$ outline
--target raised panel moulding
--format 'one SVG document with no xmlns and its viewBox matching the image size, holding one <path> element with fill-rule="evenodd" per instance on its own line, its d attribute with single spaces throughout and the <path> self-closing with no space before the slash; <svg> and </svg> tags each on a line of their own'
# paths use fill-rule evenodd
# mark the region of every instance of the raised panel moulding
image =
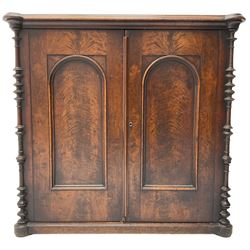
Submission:
<svg viewBox="0 0 250 250">
<path fill-rule="evenodd" d="M 170 55 L 160 57 L 151 63 L 147 68 L 143 76 L 142 85 L 142 127 L 142 134 L 143 142 L 141 156 L 142 154 L 142 189 L 153 190 L 197 190 L 198 154 L 198 133 L 199 111 L 199 94 L 200 82 L 198 73 L 196 69 L 189 61 L 182 57 Z"/>
<path fill-rule="evenodd" d="M 53 190 L 58 189 L 106 189 L 106 79 L 103 71 L 96 61 L 87 56 L 73 55 L 64 57 L 55 64 L 51 70 L 49 78 L 49 97 L 50 103 L 49 103 L 51 130 L 50 136 L 51 168 L 51 187 Z M 70 91 L 71 95 L 67 95 Z"/>
</svg>

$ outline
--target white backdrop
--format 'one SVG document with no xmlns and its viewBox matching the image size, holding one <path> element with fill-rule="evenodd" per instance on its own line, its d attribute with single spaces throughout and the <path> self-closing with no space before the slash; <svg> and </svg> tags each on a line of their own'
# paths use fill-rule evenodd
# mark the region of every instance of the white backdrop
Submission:
<svg viewBox="0 0 250 250">
<path fill-rule="evenodd" d="M 249 193 L 250 173 L 250 87 L 250 64 L 249 60 L 250 54 L 250 0 L 244 0 L 160 0 L 142 1 L 130 0 L 85 0 L 32 0 L 0 0 L 0 17 L 9 12 L 32 13 L 44 13 L 111 14 L 218 14 L 241 13 L 246 17 L 247 21 L 241 25 L 236 35 L 238 39 L 235 44 L 235 59 L 236 77 L 234 81 L 236 85 L 232 114 L 233 134 L 231 142 L 231 155 L 233 159 L 231 166 L 230 184 L 232 188 L 230 201 L 232 205 L 230 210 L 231 214 L 230 219 L 234 227 L 233 235 L 229 238 L 223 238 L 213 235 L 133 235 L 110 234 L 96 235 L 34 235 L 23 238 L 15 238 L 12 227 L 17 220 L 17 204 L 18 169 L 15 159 L 17 152 L 17 139 L 15 134 L 16 118 L 16 104 L 14 100 L 13 88 L 14 48 L 13 33 L 5 22 L 0 19 L 0 115 L 1 119 L 0 126 L 0 250 L 17 249 L 21 250 L 58 249 L 62 250 L 93 249 L 141 249 L 168 249 L 173 250 L 177 249 L 194 250 L 216 249 L 239 250 L 250 249 L 250 197 Z"/>
</svg>

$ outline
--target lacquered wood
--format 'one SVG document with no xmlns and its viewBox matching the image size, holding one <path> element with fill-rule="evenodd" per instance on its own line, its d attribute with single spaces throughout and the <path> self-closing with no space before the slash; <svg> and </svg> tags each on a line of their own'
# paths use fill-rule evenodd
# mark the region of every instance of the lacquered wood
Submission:
<svg viewBox="0 0 250 250">
<path fill-rule="evenodd" d="M 101 67 L 94 60 L 89 57 L 83 56 L 68 56 L 58 61 L 53 67 L 50 72 L 50 88 L 49 92 L 50 98 L 50 110 L 52 158 L 52 187 L 66 188 L 71 187 L 87 188 L 102 187 L 106 187 L 106 79 Z M 68 173 L 70 169 L 71 174 Z"/>
<path fill-rule="evenodd" d="M 136 125 L 132 129 L 128 140 L 133 146 L 128 152 L 129 158 L 128 165 L 129 181 L 129 221 L 136 221 L 202 222 L 217 221 L 213 216 L 214 192 L 213 178 L 215 169 L 220 168 L 222 172 L 222 164 L 214 165 L 215 148 L 214 135 L 215 131 L 214 124 L 214 112 L 215 106 L 209 104 L 215 102 L 218 97 L 214 91 L 219 83 L 217 73 L 217 67 L 219 56 L 217 48 L 219 35 L 217 31 L 178 31 L 174 32 L 162 31 L 129 31 L 130 40 L 129 63 L 130 74 L 129 79 L 129 91 L 130 101 L 128 111 L 129 115 Z M 166 53 L 178 58 L 177 62 L 185 62 L 184 67 L 174 61 L 172 68 L 162 64 L 164 68 L 155 74 L 157 78 L 152 80 L 152 86 L 147 97 L 148 101 L 153 102 L 157 92 L 157 101 L 151 105 L 152 109 L 150 116 L 144 109 L 142 98 L 145 98 L 143 82 L 143 75 L 151 64 L 163 57 Z M 145 168 L 145 164 L 152 164 L 151 171 L 158 179 L 153 179 L 153 185 L 143 185 L 144 180 L 140 179 L 141 166 Z M 149 116 L 150 125 L 145 126 L 150 131 L 146 137 L 143 131 L 143 118 L 141 117 Z M 146 153 L 142 144 L 146 144 L 150 151 Z M 144 140 L 149 136 L 153 139 L 148 142 Z M 219 104 L 223 105 L 222 98 Z"/>
<path fill-rule="evenodd" d="M 16 236 L 23 236 L 35 233 L 212 233 L 227 237 L 232 234 L 232 226 L 228 220 L 229 192 L 228 174 L 230 161 L 229 148 L 231 132 L 231 106 L 233 90 L 233 50 L 234 34 L 244 17 L 239 14 L 207 16 L 103 15 L 26 15 L 9 13 L 4 18 L 15 32 L 16 60 L 15 70 L 18 119 L 19 154 L 17 158 L 20 170 L 19 201 L 18 206 L 20 219 L 15 227 Z"/>
<path fill-rule="evenodd" d="M 27 234 L 31 234 L 42 233 L 46 234 L 65 233 L 96 233 L 94 234 L 103 233 L 142 233 L 146 234 L 150 233 L 159 234 L 165 233 L 178 234 L 191 234 L 212 233 L 220 235 L 227 236 L 230 231 L 225 230 L 217 223 L 128 223 L 114 223 L 116 222 L 110 223 L 47 223 L 31 222 L 33 223 L 28 223 Z"/>
<path fill-rule="evenodd" d="M 198 139 L 198 128 L 199 96 L 200 82 L 198 73 L 192 64 L 187 61 L 182 56 L 163 56 L 156 59 L 148 66 L 144 73 L 142 81 L 142 136 L 143 140 L 142 151 L 142 188 L 163 190 L 163 188 L 170 190 L 173 189 L 196 189 L 197 183 L 197 161 Z M 162 152 L 168 152 L 167 154 Z"/>
<path fill-rule="evenodd" d="M 70 37 L 81 36 L 78 32 L 63 32 L 58 31 L 56 40 L 52 31 L 36 31 L 25 34 L 29 36 L 30 56 L 30 64 L 35 66 L 31 70 L 31 93 L 38 93 L 31 96 L 32 110 L 32 129 L 33 147 L 32 154 L 33 161 L 32 172 L 28 173 L 27 179 L 34 178 L 33 187 L 28 194 L 33 197 L 33 207 L 29 214 L 34 221 L 78 221 L 119 221 L 121 217 L 122 194 L 122 162 L 118 161 L 123 155 L 123 101 L 121 97 L 123 95 L 122 76 L 119 72 L 122 72 L 122 46 L 121 42 L 123 32 L 104 31 L 88 33 L 87 41 L 81 48 L 83 54 L 87 47 L 91 53 L 84 55 L 91 58 L 98 66 L 93 63 L 89 66 L 82 68 L 86 60 L 79 64 L 79 60 L 73 60 L 74 64 L 63 64 L 70 67 L 72 74 L 68 72 L 68 68 L 63 71 L 67 73 L 66 78 L 62 79 L 63 75 L 56 73 L 54 80 L 50 83 L 49 78 L 54 66 L 63 59 L 74 53 L 75 47 L 69 46 Z M 53 81 L 54 86 L 55 98 L 61 98 L 57 106 L 64 110 L 55 110 L 58 118 L 54 119 L 50 115 L 50 88 Z M 55 159 L 56 169 L 64 169 L 62 173 L 55 173 L 57 177 L 55 185 L 53 185 L 53 147 L 58 148 L 59 158 Z M 98 46 L 96 40 L 91 44 L 92 37 L 103 36 L 102 45 Z M 54 140 L 50 137 L 54 129 L 50 126 L 54 123 L 57 127 Z M 64 94 L 61 93 L 66 81 L 68 84 Z M 63 112 L 71 116 L 65 121 Z M 76 72 L 80 73 L 80 79 L 74 77 Z M 71 92 L 72 90 L 77 96 L 65 94 Z M 116 53 L 108 53 L 116 47 Z M 105 74 L 105 80 L 101 72 L 99 66 Z M 62 103 L 67 101 L 67 105 L 63 108 Z M 111 67 L 115 61 L 118 67 Z M 89 134 L 91 126 L 94 132 Z M 101 106 L 102 111 L 94 105 Z M 108 103 L 104 100 L 107 94 Z M 117 124 L 114 128 L 110 129 L 113 124 Z M 94 161 L 97 156 L 101 160 Z M 57 72 L 62 72 L 60 66 Z M 100 149 L 100 154 L 94 151 Z M 95 98 L 100 101 L 97 105 Z M 97 199 L 99 206 L 95 206 Z M 89 150 L 92 142 L 92 151 Z M 88 167 L 92 170 L 87 173 Z M 77 111 L 83 115 L 78 116 Z M 86 159 L 92 157 L 93 161 Z M 104 162 L 108 161 L 107 167 Z M 39 67 L 39 74 L 36 72 Z M 105 86 L 108 80 L 109 85 Z M 52 118 L 53 123 L 49 123 Z M 71 88 L 74 82 L 75 86 Z M 97 149 L 95 145 L 99 145 Z"/>
<path fill-rule="evenodd" d="M 234 22 L 239 23 L 245 20 L 241 14 L 221 15 L 79 15 L 41 14 L 37 15 L 29 14 L 7 13 L 4 18 L 6 21 L 10 21 L 14 19 L 18 19 L 22 20 L 23 26 L 25 28 L 53 28 L 80 29 L 84 28 L 97 29 L 136 29 L 140 28 L 147 29 L 173 29 L 177 26 L 182 29 L 195 29 L 199 28 L 206 29 L 212 29 L 216 28 L 223 29 L 227 29 L 227 22 Z"/>
<path fill-rule="evenodd" d="M 234 20 L 241 21 L 245 18 L 240 14 L 218 15 L 148 15 L 142 14 L 138 15 L 124 14 L 98 14 L 59 14 L 28 14 L 10 13 L 12 12 L 5 14 L 5 19 L 21 17 L 25 20 L 64 20 L 62 21 L 71 20 L 75 21 L 78 20 L 94 20 L 94 21 L 98 20 L 107 21 L 112 20 L 116 21 L 121 20 L 126 20 L 131 22 L 134 20 L 151 20 L 149 21 L 164 20 L 187 21 L 189 20 L 196 21 L 211 21 L 209 22 L 215 21 Z"/>
</svg>

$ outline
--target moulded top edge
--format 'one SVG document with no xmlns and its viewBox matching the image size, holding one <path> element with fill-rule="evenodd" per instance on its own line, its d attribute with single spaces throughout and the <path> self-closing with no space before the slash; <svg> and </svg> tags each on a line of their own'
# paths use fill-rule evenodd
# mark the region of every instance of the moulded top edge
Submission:
<svg viewBox="0 0 250 250">
<path fill-rule="evenodd" d="M 246 19 L 240 14 L 220 15 L 96 15 L 92 14 L 88 15 L 74 14 L 69 15 L 67 14 L 26 14 L 12 13 L 8 13 L 2 18 L 11 24 L 11 22 L 18 22 L 23 23 L 23 26 L 26 27 L 32 26 L 37 27 L 45 25 L 50 26 L 62 26 L 67 22 L 72 24 L 75 23 L 97 23 L 103 22 L 104 25 L 107 24 L 111 26 L 113 25 L 115 26 L 120 24 L 128 26 L 135 26 L 139 24 L 146 23 L 150 23 L 158 25 L 160 24 L 163 25 L 168 23 L 176 25 L 180 24 L 193 25 L 209 26 L 218 25 L 226 26 L 227 22 L 235 22 L 239 24 Z"/>
<path fill-rule="evenodd" d="M 144 14 L 132 15 L 125 14 L 117 15 L 107 14 L 103 15 L 97 14 L 99 15 L 91 14 L 28 14 L 10 13 L 12 12 L 5 14 L 4 19 L 6 21 L 10 20 L 8 19 L 20 18 L 31 21 L 32 20 L 53 20 L 53 21 L 57 20 L 68 21 L 66 20 L 75 21 L 105 21 L 135 21 L 133 20 L 140 21 L 205 21 L 203 22 L 210 21 L 223 21 L 234 20 L 243 21 L 246 19 L 240 14 L 218 15 L 148 15 Z"/>
</svg>

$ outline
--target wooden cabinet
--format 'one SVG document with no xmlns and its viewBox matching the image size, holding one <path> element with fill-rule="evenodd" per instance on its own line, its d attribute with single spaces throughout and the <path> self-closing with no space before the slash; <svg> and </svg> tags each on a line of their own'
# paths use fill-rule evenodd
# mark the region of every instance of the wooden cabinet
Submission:
<svg viewBox="0 0 250 250">
<path fill-rule="evenodd" d="M 18 206 L 20 218 L 15 227 L 16 236 L 23 236 L 35 233 L 131 233 L 214 233 L 225 237 L 231 235 L 232 227 L 228 219 L 229 198 L 228 171 L 230 162 L 229 145 L 231 130 L 230 114 L 233 90 L 233 55 L 234 33 L 244 18 L 239 14 L 224 16 L 154 16 L 24 15 L 9 13 L 4 18 L 15 32 L 16 64 L 15 70 L 18 119 L 17 132 L 19 144 L 18 162 L 20 171 L 19 198 Z"/>
</svg>

